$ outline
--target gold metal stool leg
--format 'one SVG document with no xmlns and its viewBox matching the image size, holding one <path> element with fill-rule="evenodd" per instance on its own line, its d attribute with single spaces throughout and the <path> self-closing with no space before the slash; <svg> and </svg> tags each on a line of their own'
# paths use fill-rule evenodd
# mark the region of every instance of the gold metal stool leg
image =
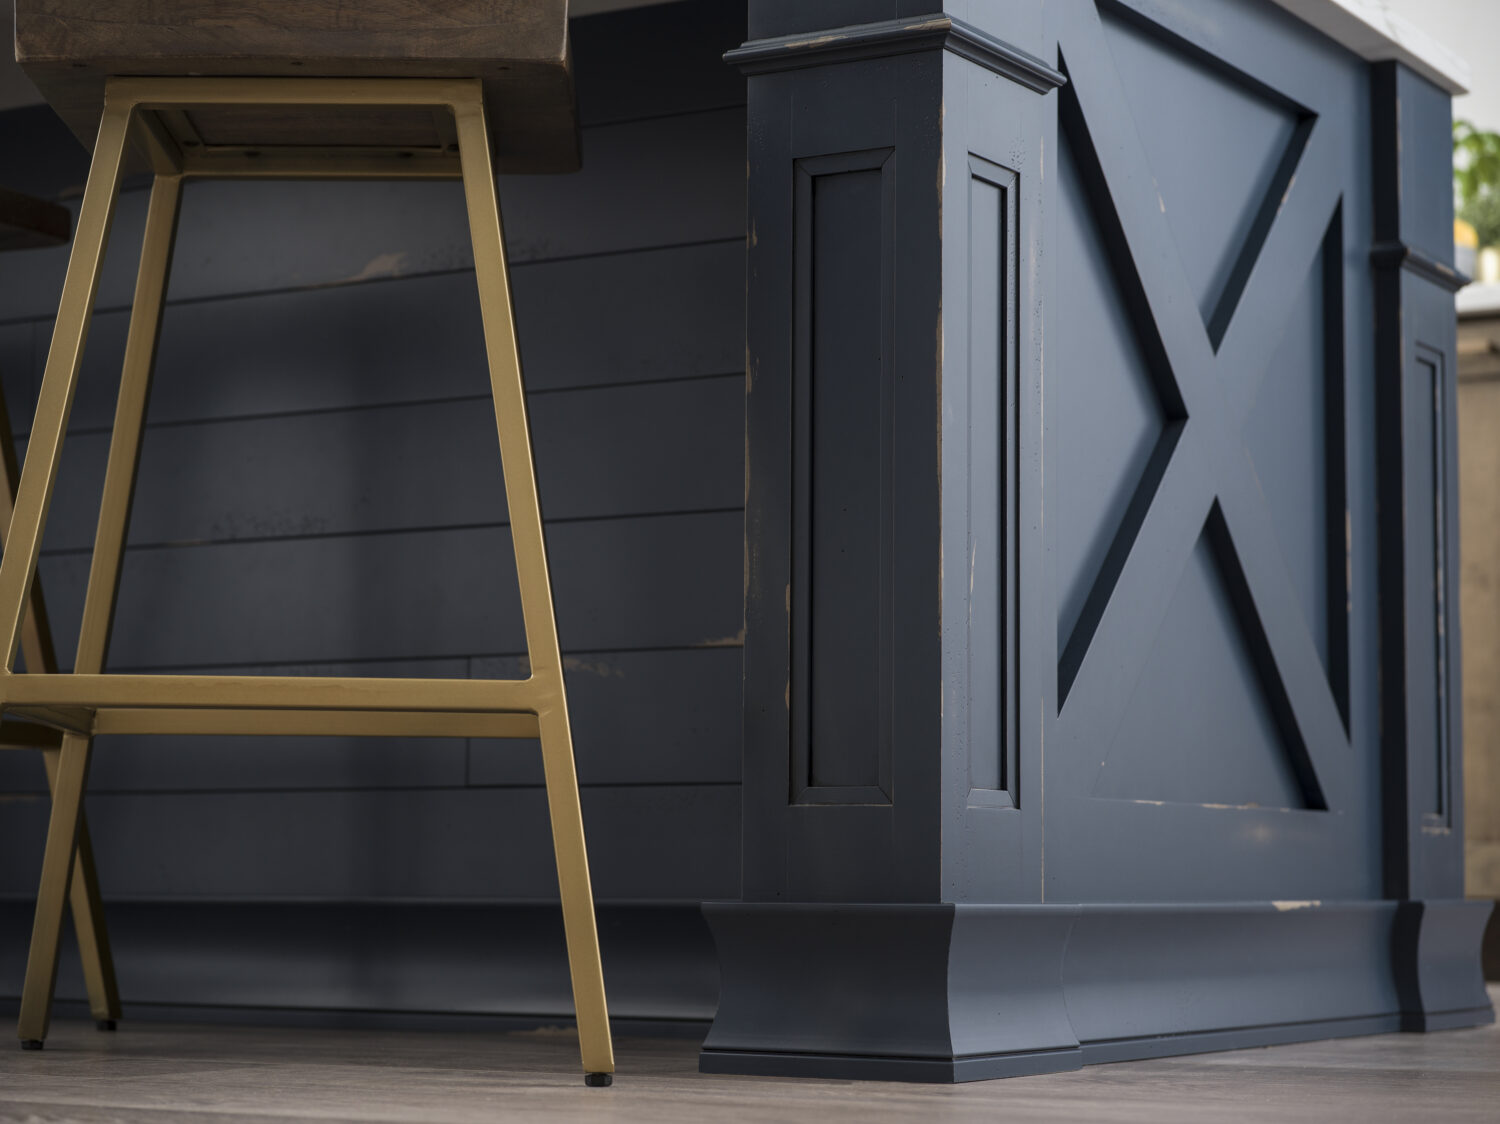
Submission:
<svg viewBox="0 0 1500 1124">
<path fill-rule="evenodd" d="M 80 812 L 78 844 L 69 896 L 91 1013 L 100 1029 L 112 1030 L 120 1016 L 120 1003 L 86 819 Z M 29 671 L 55 672 L 58 666 L 40 581 L 33 581 L 20 646 Z M 19 469 L 10 435 L 13 431 L 2 395 L 0 398 L 0 527 L 9 527 L 19 478 Z M 55 744 L 41 748 L 50 791 L 55 788 L 59 751 Z"/>
<path fill-rule="evenodd" d="M 158 175 L 153 185 L 144 234 L 112 436 L 74 672 L 88 674 L 101 673 L 106 658 L 133 495 L 141 441 L 181 199 L 181 179 L 175 175 Z M 56 975 L 56 942 L 51 947 L 51 965 L 42 962 L 47 949 L 33 944 L 22 1005 L 20 1036 L 25 1042 L 39 1042 L 45 1037 Z M 86 771 L 92 739 L 86 735 L 69 733 L 64 736 L 60 757 L 75 753 Z M 91 854 L 86 828 L 79 818 L 78 849 L 80 861 Z M 100 916 L 96 886 L 87 902 L 94 916 Z M 117 994 L 113 1005 L 115 1014 L 95 1017 L 109 1022 L 119 1017 Z M 75 919 L 78 915 L 79 887 L 74 885 Z M 108 976 L 109 991 L 115 990 L 112 966 Z"/>
<path fill-rule="evenodd" d="M 299 734 L 433 732 L 441 736 L 540 737 L 586 1083 L 609 1085 L 614 1064 L 565 695 L 490 148 L 478 79 L 110 78 L 104 112 L 12 524 L 10 548 L 0 560 L 0 628 L 8 629 L 7 663 L 0 671 L 0 708 L 65 730 L 57 760 L 55 792 L 20 1023 L 22 1042 L 39 1047 L 47 1030 L 62 910 L 73 867 L 92 732 Z M 464 181 L 531 668 L 525 681 L 415 680 L 282 677 L 103 675 L 182 176 L 461 177 Z M 156 170 L 76 665 L 73 673 L 13 675 L 12 668 L 66 426 L 133 109 L 143 109 L 138 138 Z M 459 139 L 458 158 L 443 150 L 423 157 L 282 153 L 264 159 L 180 150 L 153 114 L 163 108 L 192 105 L 422 105 L 453 110 Z"/>
<path fill-rule="evenodd" d="M 76 852 L 69 896 L 91 1014 L 100 1030 L 113 1030 L 122 1012 L 86 817 L 80 810 Z M 48 749 L 42 751 L 50 788 L 55 791 L 60 757 L 60 750 Z"/>
<path fill-rule="evenodd" d="M 538 713 L 546 785 L 583 1065 L 590 1085 L 608 1085 L 614 1062 L 573 752 L 517 343 L 499 206 L 482 103 L 476 87 L 473 99 L 454 106 L 475 264 L 532 678 L 543 698 Z"/>
<path fill-rule="evenodd" d="M 108 237 L 130 123 L 131 107 L 106 105 L 40 397 L 36 422 L 12 522 L 10 547 L 0 565 L 0 621 L 15 631 L 10 599 L 30 589 L 76 382 L 103 254 Z M 81 826 L 81 806 L 92 740 L 85 734 L 67 733 L 52 769 L 54 797 L 18 1030 L 24 1045 L 38 1049 L 47 1033 L 56 975 L 61 916 L 61 890 L 72 881 L 75 848 L 91 863 L 89 839 Z M 126 437 L 128 469 L 123 503 L 119 501 L 120 422 L 129 420 L 128 402 L 137 397 L 143 405 L 156 337 L 172 231 L 175 227 L 179 180 L 162 176 L 153 191 L 121 388 L 121 402 L 100 518 L 100 537 L 123 541 L 123 521 L 128 517 L 129 493 L 138 447 L 138 423 Z M 102 665 L 118 568 L 118 551 L 95 552 L 75 672 L 86 670 L 86 661 Z M 99 913 L 96 887 L 86 898 L 90 911 Z M 16 640 L 11 638 L 6 673 L 13 665 Z M 102 563 L 109 581 L 98 581 Z M 118 998 L 114 998 L 112 1019 L 118 1015 Z M 113 991 L 112 969 L 106 980 Z"/>
</svg>

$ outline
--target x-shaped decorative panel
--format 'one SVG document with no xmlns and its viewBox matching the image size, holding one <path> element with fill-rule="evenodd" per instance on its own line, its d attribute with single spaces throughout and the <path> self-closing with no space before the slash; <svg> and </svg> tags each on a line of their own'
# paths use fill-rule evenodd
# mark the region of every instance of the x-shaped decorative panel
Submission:
<svg viewBox="0 0 1500 1124">
<path fill-rule="evenodd" d="M 1298 281 L 1317 265 L 1328 235 L 1337 253 L 1342 181 L 1334 128 L 1298 101 L 1294 133 L 1214 309 L 1201 315 L 1099 14 L 1092 4 L 1076 4 L 1060 38 L 1059 61 L 1070 82 L 1061 92 L 1060 119 L 1125 302 L 1168 420 L 1069 634 L 1059 638 L 1058 727 L 1065 745 L 1108 745 L 1139 680 L 1142 666 L 1199 539 L 1206 537 L 1212 546 L 1247 649 L 1280 733 L 1306 808 L 1343 808 L 1351 764 L 1346 721 L 1278 539 L 1277 527 L 1242 434 L 1259 386 L 1299 294 Z M 1048 783 L 1059 769 L 1068 792 L 1084 793 L 1099 756 L 1074 752 L 1048 764 Z M 1251 75 L 1210 60 L 1234 80 L 1293 104 Z M 1183 41 L 1179 48 L 1207 60 L 1201 50 Z M 1347 592 L 1330 589 L 1327 595 L 1343 603 Z M 1055 377 L 1085 378 L 1088 372 L 1064 372 Z"/>
</svg>

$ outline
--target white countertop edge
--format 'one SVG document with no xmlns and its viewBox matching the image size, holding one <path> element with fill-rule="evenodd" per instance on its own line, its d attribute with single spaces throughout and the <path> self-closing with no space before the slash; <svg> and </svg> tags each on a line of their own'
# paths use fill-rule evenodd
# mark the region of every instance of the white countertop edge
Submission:
<svg viewBox="0 0 1500 1124">
<path fill-rule="evenodd" d="M 1278 5 L 1368 61 L 1399 60 L 1452 95 L 1466 94 L 1470 78 L 1470 66 L 1461 56 L 1436 40 L 1420 27 L 1392 11 L 1382 0 L 1273 0 Z"/>
<path fill-rule="evenodd" d="M 1475 282 L 1459 290 L 1455 297 L 1456 310 L 1459 316 L 1500 312 L 1500 283 L 1487 283 Z"/>
</svg>

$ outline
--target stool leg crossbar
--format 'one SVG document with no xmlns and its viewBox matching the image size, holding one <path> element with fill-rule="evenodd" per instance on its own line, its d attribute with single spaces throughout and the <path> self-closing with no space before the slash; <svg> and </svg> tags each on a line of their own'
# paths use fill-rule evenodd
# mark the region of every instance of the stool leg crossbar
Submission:
<svg viewBox="0 0 1500 1124">
<path fill-rule="evenodd" d="M 19 1024 L 22 1043 L 39 1046 L 47 1033 L 63 915 L 70 884 L 93 997 L 96 982 L 112 1019 L 117 1009 L 81 810 L 93 735 L 106 733 L 427 735 L 540 738 L 583 1065 L 590 1084 L 607 1084 L 614 1066 L 572 745 L 490 146 L 479 81 L 465 79 L 113 78 L 107 84 L 104 109 L 0 571 L 0 636 L 5 644 L 0 706 L 5 713 L 62 731 L 53 768 L 53 803 Z M 464 186 L 530 665 L 529 679 L 519 681 L 131 675 L 104 674 L 157 340 L 184 178 L 238 177 L 461 178 Z M 14 672 L 44 528 L 120 181 L 132 141 L 150 158 L 154 174 L 75 670 Z M 418 152 L 190 149 L 180 147 L 153 112 L 197 105 L 420 106 L 452 112 L 458 139 L 456 155 L 447 148 Z"/>
<path fill-rule="evenodd" d="M 120 1014 L 120 1004 L 86 820 L 79 811 L 76 852 L 70 878 L 68 896 L 77 937 L 91 1013 L 101 1029 L 113 1029 Z M 40 582 L 32 582 L 20 645 L 27 668 L 49 673 L 57 671 L 55 652 Z M 41 750 L 49 789 L 56 788 L 61 738 L 59 731 L 30 723 L 0 721 L 0 749 Z M 3 547 L 3 529 L 9 526 L 19 475 L 8 411 L 0 395 L 0 527 L 0 547 Z"/>
</svg>

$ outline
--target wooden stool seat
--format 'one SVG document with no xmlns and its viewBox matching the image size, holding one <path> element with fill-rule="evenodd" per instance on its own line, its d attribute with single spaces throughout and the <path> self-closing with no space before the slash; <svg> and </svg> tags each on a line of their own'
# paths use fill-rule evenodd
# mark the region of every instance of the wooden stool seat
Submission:
<svg viewBox="0 0 1500 1124">
<path fill-rule="evenodd" d="M 300 0 L 16 0 L 16 57 L 39 90 L 81 141 L 92 150 L 98 133 L 106 78 L 114 76 L 187 77 L 480 78 L 498 166 L 502 172 L 564 172 L 578 167 L 579 151 L 565 0 L 380 0 L 357 4 Z M 416 107 L 288 106 L 213 106 L 182 107 L 159 113 L 166 130 L 185 151 L 225 155 L 303 150 L 323 156 L 331 149 L 393 148 L 418 154 L 457 151 L 451 118 Z"/>
</svg>

